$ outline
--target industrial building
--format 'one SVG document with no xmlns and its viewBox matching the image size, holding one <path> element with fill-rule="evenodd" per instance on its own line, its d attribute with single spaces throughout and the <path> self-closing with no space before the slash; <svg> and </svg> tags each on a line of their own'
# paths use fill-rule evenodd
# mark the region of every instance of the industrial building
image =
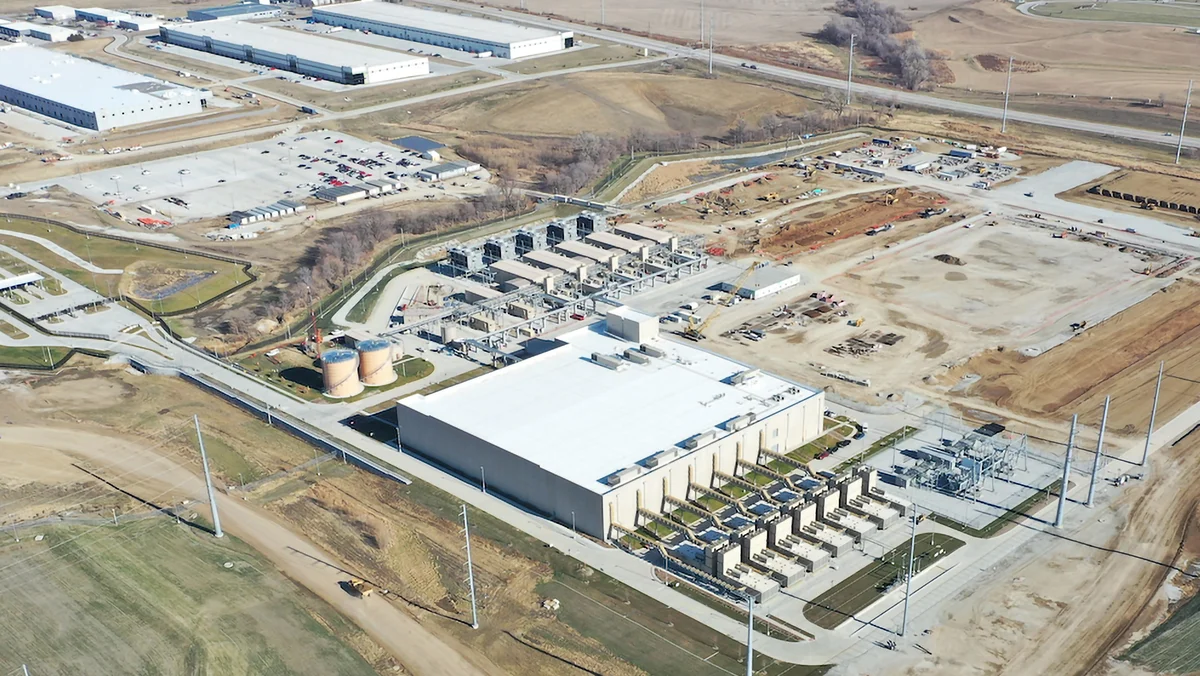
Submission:
<svg viewBox="0 0 1200 676">
<path fill-rule="evenodd" d="M 128 19 L 121 19 L 118 23 L 119 28 L 136 32 L 140 32 L 153 30 L 157 30 L 162 24 L 158 19 L 147 17 L 135 16 Z"/>
<path fill-rule="evenodd" d="M 55 21 L 66 21 L 76 19 L 76 9 L 68 6 L 52 5 L 54 6 L 47 6 L 35 7 L 34 12 L 36 16 Z"/>
<path fill-rule="evenodd" d="M 128 20 L 133 18 L 130 14 L 123 12 L 94 7 L 92 8 L 75 9 L 75 18 L 80 21 L 90 22 L 100 24 L 117 24 L 122 20 Z"/>
<path fill-rule="evenodd" d="M 0 34 L 9 37 L 18 37 L 27 36 L 49 42 L 66 42 L 76 31 L 71 29 L 52 25 L 37 24 L 21 21 L 13 21 L 0 25 Z"/>
<path fill-rule="evenodd" d="M 21 67 L 0 71 L 0 100 L 13 105 L 84 128 L 102 130 L 164 120 L 200 112 L 206 103 L 205 92 L 153 79 L 93 61 L 76 58 L 66 54 L 25 45 L 15 44 L 5 48 L 5 54 L 11 55 Z"/>
<path fill-rule="evenodd" d="M 482 55 L 487 54 L 502 58 L 514 59 L 545 54 L 572 47 L 574 43 L 573 33 L 529 26 L 384 2 L 366 0 L 313 9 L 313 21 L 357 30 L 364 30 L 381 35 Z"/>
<path fill-rule="evenodd" d="M 471 172 L 478 171 L 483 167 L 477 163 L 466 161 L 455 161 L 432 166 L 418 172 L 416 176 L 423 181 L 430 182 L 438 182 L 466 175 Z"/>
<path fill-rule="evenodd" d="M 611 537 L 614 525 L 635 526 L 643 509 L 662 513 L 665 499 L 687 500 L 692 484 L 712 486 L 717 474 L 740 475 L 739 462 L 759 452 L 786 453 L 823 433 L 824 394 L 694 347 L 658 337 L 659 319 L 622 306 L 609 312 L 606 320 L 565 334 L 543 346 L 537 354 L 512 365 L 430 395 L 413 395 L 396 403 L 403 447 L 423 454 L 477 481 L 485 473 L 488 487 L 553 518 L 599 538 Z"/>
<path fill-rule="evenodd" d="M 398 53 L 358 44 L 332 40 L 293 31 L 237 21 L 208 21 L 194 24 L 159 28 L 162 39 L 169 43 L 344 84 L 371 84 L 387 82 L 429 74 L 429 63 L 427 58 L 405 56 Z"/>
<path fill-rule="evenodd" d="M 790 267 L 763 265 L 755 268 L 739 286 L 736 282 L 721 282 L 719 286 L 720 290 L 730 294 L 736 289 L 739 296 L 752 300 L 762 298 L 795 286 L 801 283 L 803 276 L 800 272 Z"/>
<path fill-rule="evenodd" d="M 187 17 L 190 21 L 196 22 L 207 21 L 217 21 L 234 19 L 239 20 L 252 20 L 279 17 L 281 9 L 268 4 L 250 3 L 240 3 L 231 5 L 192 10 L 188 10 Z"/>
</svg>

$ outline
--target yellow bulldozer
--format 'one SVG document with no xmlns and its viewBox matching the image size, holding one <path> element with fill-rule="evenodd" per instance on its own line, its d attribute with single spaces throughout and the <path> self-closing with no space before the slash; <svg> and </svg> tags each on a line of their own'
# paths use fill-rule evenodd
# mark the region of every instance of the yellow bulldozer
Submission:
<svg viewBox="0 0 1200 676">
<path fill-rule="evenodd" d="M 375 588 L 364 580 L 357 578 L 351 578 L 347 583 L 351 591 L 360 598 L 367 598 L 375 592 Z"/>
</svg>

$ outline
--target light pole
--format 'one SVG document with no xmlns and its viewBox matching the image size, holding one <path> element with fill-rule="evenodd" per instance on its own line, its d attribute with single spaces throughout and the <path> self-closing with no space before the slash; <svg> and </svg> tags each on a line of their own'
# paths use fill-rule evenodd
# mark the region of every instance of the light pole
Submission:
<svg viewBox="0 0 1200 676">
<path fill-rule="evenodd" d="M 1146 438 L 1142 459 L 1139 465 L 1144 467 L 1146 464 L 1151 442 L 1151 437 L 1155 423 L 1156 414 L 1165 366 L 1165 360 L 1160 363 L 1160 368 L 1156 384 L 1151 413 Z"/>
<path fill-rule="evenodd" d="M 754 600 L 752 596 L 747 595 L 747 608 L 748 612 L 747 639 L 746 676 L 753 676 L 754 671 L 753 666 L 753 628 L 754 606 Z"/>
<path fill-rule="evenodd" d="M 1190 98 L 1192 91 L 1194 81 L 1189 80 L 1189 84 L 1188 89 L 1178 141 L 1175 159 L 1175 164 L 1179 164 L 1184 140 L 1188 114 L 1190 107 Z"/>
<path fill-rule="evenodd" d="M 206 454 L 201 433 L 198 415 L 194 415 L 194 421 L 207 490 L 214 526 L 214 535 L 218 538 L 223 538 L 223 533 L 219 518 L 218 508 L 213 487 Z"/>
<path fill-rule="evenodd" d="M 572 528 L 573 534 L 577 537 L 576 520 L 575 512 L 571 510 Z"/>
<path fill-rule="evenodd" d="M 1001 132 L 1002 134 L 1006 132 L 1007 117 L 1012 75 L 1013 57 L 1010 57 L 1008 65 L 1008 70 L 1006 88 L 1005 90 Z"/>
<path fill-rule="evenodd" d="M 913 568 L 915 555 L 916 525 L 916 508 L 914 504 L 912 514 L 910 530 L 910 551 L 908 561 L 908 567 L 906 581 L 905 596 L 901 628 L 899 634 L 903 637 L 906 633 L 909 611 L 909 603 L 911 596 L 911 583 L 913 575 Z"/>
<path fill-rule="evenodd" d="M 846 90 L 846 105 L 850 107 L 851 101 L 852 75 L 853 71 L 854 45 L 856 36 L 852 33 L 850 43 L 848 65 L 847 87 Z"/>
</svg>

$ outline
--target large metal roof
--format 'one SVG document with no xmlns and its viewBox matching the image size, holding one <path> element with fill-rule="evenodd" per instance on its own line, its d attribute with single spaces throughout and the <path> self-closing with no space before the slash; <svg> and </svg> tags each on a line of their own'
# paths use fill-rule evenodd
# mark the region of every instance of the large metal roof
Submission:
<svg viewBox="0 0 1200 676">
<path fill-rule="evenodd" d="M 430 395 L 406 397 L 398 404 L 431 416 L 499 447 L 595 493 L 611 490 L 604 479 L 661 451 L 679 448 L 693 436 L 711 431 L 719 438 L 728 434 L 723 425 L 734 418 L 754 412 L 759 420 L 817 395 L 816 391 L 764 373 L 735 384 L 731 376 L 751 370 L 742 364 L 689 345 L 660 338 L 651 343 L 665 354 L 644 364 L 628 362 L 615 371 L 591 360 L 592 354 L 617 355 L 635 345 L 604 333 L 604 321 L 560 336 L 561 344 L 538 355 Z"/>
<path fill-rule="evenodd" d="M 175 97 L 181 100 L 200 95 L 198 91 L 172 84 L 96 62 L 77 58 L 64 53 L 21 44 L 13 44 L 0 48 L 0 63 L 11 63 L 13 67 L 0 68 L 0 85 L 86 111 L 95 112 L 121 110 L 146 105 L 151 99 L 156 106 Z"/>
<path fill-rule="evenodd" d="M 239 21 L 206 21 L 176 26 L 164 26 L 163 30 L 179 34 L 200 36 L 235 44 L 253 46 L 256 50 L 294 56 L 311 62 L 356 67 L 372 67 L 427 59 L 355 43 L 329 39 L 302 32 Z"/>
<path fill-rule="evenodd" d="M 406 27 L 470 39 L 507 44 L 547 38 L 559 35 L 559 31 L 471 16 L 406 6 L 394 3 L 365 0 L 363 1 L 314 8 L 314 16 L 319 22 L 319 16 L 323 13 L 379 22 L 401 27 Z"/>
</svg>

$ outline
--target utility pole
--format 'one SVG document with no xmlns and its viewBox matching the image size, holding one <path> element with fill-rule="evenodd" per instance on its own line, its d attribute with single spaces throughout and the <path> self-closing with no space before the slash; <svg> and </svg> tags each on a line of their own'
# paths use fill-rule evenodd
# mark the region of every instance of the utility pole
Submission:
<svg viewBox="0 0 1200 676">
<path fill-rule="evenodd" d="M 1061 528 L 1063 524 L 1067 490 L 1068 490 L 1070 470 L 1078 415 L 1073 416 L 1068 440 L 1061 481 L 1060 492 L 1054 527 Z"/>
<path fill-rule="evenodd" d="M 713 63 L 714 41 L 714 25 L 713 18 L 710 17 L 709 22 L 709 28 L 708 32 L 709 44 L 708 72 L 709 76 L 713 75 Z"/>
<path fill-rule="evenodd" d="M 22 663 L 23 676 L 29 676 L 29 672 L 26 665 Z"/>
<path fill-rule="evenodd" d="M 605 5 L 605 0 L 601 0 L 600 9 L 601 7 L 600 24 L 604 26 L 606 22 Z"/>
<path fill-rule="evenodd" d="M 746 676 L 753 676 L 753 624 L 754 600 L 752 596 L 747 595 L 748 618 L 747 653 L 746 660 Z"/>
<path fill-rule="evenodd" d="M 1160 368 L 1156 384 L 1152 407 L 1146 439 L 1142 458 L 1139 466 L 1145 466 L 1147 461 L 1151 442 L 1151 437 L 1155 423 L 1156 413 L 1165 365 L 1165 360 L 1160 363 Z"/>
<path fill-rule="evenodd" d="M 1190 98 L 1192 91 L 1194 81 L 1190 79 L 1188 89 L 1179 136 L 1175 160 L 1175 164 L 1179 164 L 1183 145 L 1188 115 L 1190 107 Z"/>
<path fill-rule="evenodd" d="M 1102 417 L 1093 466 L 1091 474 L 1087 498 L 1085 505 L 1089 508 L 1093 506 L 1096 481 L 1099 468 L 1110 401 L 1110 396 L 1106 396 Z"/>
<path fill-rule="evenodd" d="M 473 569 L 470 546 L 469 526 L 467 512 L 467 508 L 464 503 L 462 506 L 462 514 L 465 542 L 465 548 L 467 560 L 467 567 L 470 596 L 472 612 L 472 628 L 477 630 L 479 626 L 476 601 L 474 580 L 473 579 Z"/>
<path fill-rule="evenodd" d="M 854 45 L 855 39 L 855 35 L 852 33 L 850 43 L 848 65 L 848 70 L 846 94 L 846 105 L 850 107 L 851 101 L 852 77 L 853 71 Z"/>
<path fill-rule="evenodd" d="M 215 537 L 219 538 L 223 537 L 223 533 L 220 523 L 217 504 L 213 487 L 205 449 L 201 433 L 198 415 L 194 415 L 194 421 L 204 474 L 214 527 L 214 533 Z"/>
<path fill-rule="evenodd" d="M 910 553 L 908 561 L 904 604 L 901 629 L 899 633 L 902 637 L 906 634 L 909 612 L 909 602 L 911 595 L 911 583 L 913 575 L 914 565 L 916 533 L 915 534 L 916 522 L 916 508 L 914 504 L 910 524 Z"/>
<path fill-rule="evenodd" d="M 705 11 L 704 0 L 700 0 L 700 44 L 702 48 L 705 41 Z"/>
<path fill-rule="evenodd" d="M 1013 57 L 1010 56 L 1008 67 L 1007 81 L 1006 85 L 1002 118 L 1002 124 L 1001 133 L 1006 133 L 1007 116 L 1011 84 L 1013 61 Z"/>
</svg>

